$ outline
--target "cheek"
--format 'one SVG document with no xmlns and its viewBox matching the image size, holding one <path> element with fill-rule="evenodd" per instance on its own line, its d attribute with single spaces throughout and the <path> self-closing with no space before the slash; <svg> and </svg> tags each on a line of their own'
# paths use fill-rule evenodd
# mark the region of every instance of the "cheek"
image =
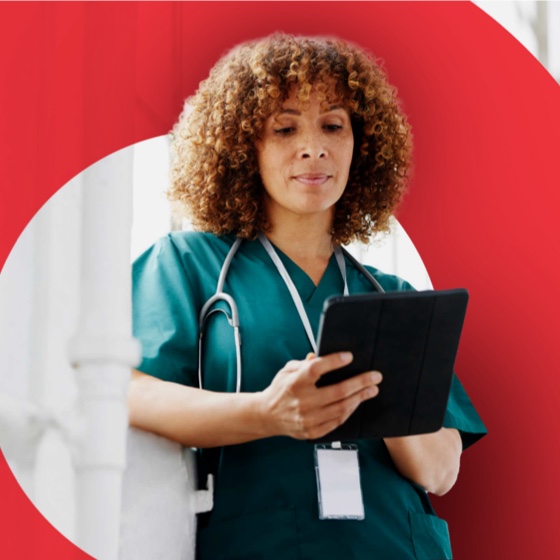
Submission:
<svg viewBox="0 0 560 560">
<path fill-rule="evenodd" d="M 259 166 L 259 171 L 261 179 L 261 181 L 267 190 L 270 186 L 271 181 L 270 179 L 273 174 L 270 169 L 266 164 L 266 162 L 262 162 L 264 163 Z"/>
<path fill-rule="evenodd" d="M 262 178 L 266 176 L 268 168 L 268 161 L 266 149 L 260 147 L 257 151 L 257 160 L 259 173 Z"/>
<path fill-rule="evenodd" d="M 258 154 L 258 163 L 261 180 L 266 190 L 269 191 L 274 188 L 278 180 L 279 174 L 281 171 L 279 164 L 280 159 L 276 150 L 272 150 L 264 147 Z"/>
<path fill-rule="evenodd" d="M 343 157 L 342 163 L 347 175 L 349 173 L 354 153 L 353 143 L 345 145 L 343 151 L 342 149 L 340 153 L 344 156 Z"/>
<path fill-rule="evenodd" d="M 339 160 L 341 163 L 345 163 L 350 162 L 353 156 L 354 148 L 354 138 L 352 132 L 346 136 L 337 138 L 332 147 L 334 153 L 338 155 Z"/>
<path fill-rule="evenodd" d="M 283 176 L 287 173 L 291 164 L 291 159 L 289 156 L 289 151 L 285 145 L 280 146 L 276 145 L 274 148 L 269 150 L 263 154 L 263 160 L 260 164 L 261 169 L 265 170 L 269 175 L 273 175 L 278 177 Z"/>
</svg>

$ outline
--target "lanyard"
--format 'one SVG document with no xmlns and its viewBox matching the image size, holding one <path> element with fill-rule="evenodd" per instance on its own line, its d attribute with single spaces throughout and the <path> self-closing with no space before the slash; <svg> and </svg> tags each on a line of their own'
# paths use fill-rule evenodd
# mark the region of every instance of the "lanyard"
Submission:
<svg viewBox="0 0 560 560">
<path fill-rule="evenodd" d="M 268 238 L 263 233 L 259 233 L 259 239 L 275 265 L 280 275 L 284 281 L 290 293 L 299 315 L 314 353 L 317 354 L 318 350 L 316 340 L 311 325 L 300 296 L 289 274 Z M 346 274 L 346 265 L 340 247 L 336 247 L 334 252 L 344 283 L 344 295 L 348 295 L 348 290 Z"/>
</svg>

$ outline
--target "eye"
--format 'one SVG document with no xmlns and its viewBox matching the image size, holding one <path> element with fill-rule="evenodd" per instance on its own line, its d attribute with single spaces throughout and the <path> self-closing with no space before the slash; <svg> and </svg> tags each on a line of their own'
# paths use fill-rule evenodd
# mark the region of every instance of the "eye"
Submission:
<svg viewBox="0 0 560 560">
<path fill-rule="evenodd" d="M 283 128 L 275 129 L 274 128 L 274 133 L 282 136 L 291 134 L 296 129 L 293 127 L 281 127 Z"/>
<path fill-rule="evenodd" d="M 325 126 L 324 124 L 324 129 L 330 132 L 335 132 L 342 129 L 343 127 L 342 125 L 334 124 L 326 124 Z"/>
</svg>

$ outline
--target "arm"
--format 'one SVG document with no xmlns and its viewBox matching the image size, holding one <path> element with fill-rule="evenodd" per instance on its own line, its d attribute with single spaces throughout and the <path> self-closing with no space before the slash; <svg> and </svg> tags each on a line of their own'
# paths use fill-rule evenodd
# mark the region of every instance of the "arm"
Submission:
<svg viewBox="0 0 560 560">
<path fill-rule="evenodd" d="M 211 447 L 235 444 L 277 435 L 285 435 L 300 439 L 311 439 L 325 435 L 344 422 L 362 401 L 377 395 L 381 375 L 377 372 L 367 372 L 332 386 L 316 388 L 316 381 L 325 373 L 349 363 L 351 355 L 338 353 L 323 357 L 289 362 L 274 378 L 269 387 L 258 393 L 220 393 L 198 389 L 160 380 L 140 372 L 133 371 L 128 393 L 129 417 L 130 425 L 144 430 L 153 432 L 188 446 L 199 447 Z"/>
<path fill-rule="evenodd" d="M 255 394 L 243 393 L 237 394 L 206 391 L 159 379 L 133 369 L 128 391 L 129 422 L 131 426 L 157 434 L 187 446 L 198 447 L 210 447 L 247 441 L 263 437 L 262 425 L 259 421 Z"/>
<path fill-rule="evenodd" d="M 438 432 L 413 436 L 390 438 L 383 439 L 397 469 L 402 475 L 423 487 L 429 492 L 440 496 L 448 492 L 456 482 L 460 465 L 460 457 L 462 450 L 462 443 L 458 430 L 449 428 L 442 428 Z"/>
</svg>

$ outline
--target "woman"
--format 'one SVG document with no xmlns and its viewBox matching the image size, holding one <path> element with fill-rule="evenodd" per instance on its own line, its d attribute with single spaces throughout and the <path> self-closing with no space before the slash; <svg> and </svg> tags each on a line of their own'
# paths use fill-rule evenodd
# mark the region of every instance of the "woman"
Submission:
<svg viewBox="0 0 560 560">
<path fill-rule="evenodd" d="M 298 38 L 279 34 L 236 47 L 217 63 L 190 102 L 175 129 L 171 198 L 187 209 L 197 232 L 172 233 L 155 244 L 134 265 L 134 332 L 143 344 L 144 358 L 130 385 L 130 424 L 203 450 L 198 469 L 202 481 L 208 472 L 217 475 L 214 510 L 199 519 L 198 552 L 200 559 L 232 558 L 380 558 L 384 559 L 451 558 L 447 524 L 435 516 L 426 492 L 442 495 L 452 487 L 458 474 L 461 451 L 484 434 L 485 429 L 458 380 L 454 378 L 443 429 L 433 434 L 357 442 L 365 520 L 319 520 L 313 439 L 323 436 L 344 422 L 363 400 L 374 398 L 382 388 L 381 372 L 368 372 L 329 387 L 316 388 L 317 379 L 353 359 L 346 353 L 315 357 L 311 345 L 325 297 L 343 292 L 345 280 L 350 293 L 373 291 L 373 287 L 349 261 L 345 272 L 338 266 L 337 247 L 388 229 L 388 221 L 404 194 L 411 161 L 411 129 L 382 70 L 369 55 L 353 45 L 337 40 Z M 199 373 L 199 316 L 206 301 L 214 295 L 222 266 L 238 237 L 243 241 L 235 247 L 223 289 L 236 300 L 241 328 L 241 376 L 236 359 L 236 348 L 229 321 L 232 310 L 223 300 L 216 303 L 217 312 L 202 324 L 204 332 Z M 386 291 L 412 289 L 404 280 L 369 269 Z M 293 299 L 286 283 L 294 283 Z M 306 319 L 313 332 L 306 336 Z"/>
</svg>

